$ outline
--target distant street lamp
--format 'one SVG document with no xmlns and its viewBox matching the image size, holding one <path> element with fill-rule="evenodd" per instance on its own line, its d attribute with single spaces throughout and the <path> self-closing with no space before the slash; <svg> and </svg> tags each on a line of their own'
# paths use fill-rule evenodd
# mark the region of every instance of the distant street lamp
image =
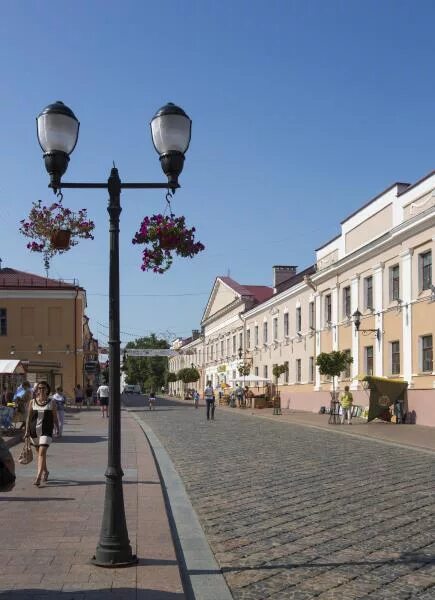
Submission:
<svg viewBox="0 0 435 600">
<path fill-rule="evenodd" d="M 379 342 L 381 335 L 381 331 L 379 328 L 373 329 L 360 329 L 361 318 L 362 314 L 357 308 L 355 312 L 352 314 L 356 331 L 364 334 L 371 333 L 369 332 L 375 333 L 375 337 Z"/>
<path fill-rule="evenodd" d="M 107 183 L 62 183 L 61 179 L 67 169 L 71 154 L 77 143 L 79 131 L 79 122 L 72 110 L 59 100 L 43 109 L 37 118 L 37 136 L 42 149 L 46 169 L 50 177 L 50 186 L 55 193 L 65 188 L 86 189 L 104 189 L 108 191 L 109 233 L 110 244 L 109 257 L 109 362 L 110 404 L 108 450 L 108 465 L 105 473 L 106 481 L 104 508 L 100 537 L 93 560 L 94 564 L 106 567 L 126 566 L 137 563 L 137 558 L 132 553 L 127 530 L 122 486 L 120 412 L 120 321 L 119 290 L 119 219 L 121 210 L 120 197 L 122 189 L 167 189 L 173 192 L 179 187 L 178 177 L 183 168 L 185 154 L 189 146 L 191 135 L 191 120 L 182 109 L 170 102 L 157 111 L 150 123 L 153 144 L 160 158 L 161 166 L 168 179 L 167 183 L 121 183 L 117 168 L 113 167 Z"/>
</svg>

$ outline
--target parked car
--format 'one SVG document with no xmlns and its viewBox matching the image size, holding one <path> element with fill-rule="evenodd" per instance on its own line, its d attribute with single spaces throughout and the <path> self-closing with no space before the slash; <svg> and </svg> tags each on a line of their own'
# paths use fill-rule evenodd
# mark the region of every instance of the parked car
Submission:
<svg viewBox="0 0 435 600">
<path fill-rule="evenodd" d="M 130 393 L 134 393 L 139 394 L 141 393 L 141 389 L 139 384 L 125 384 L 123 390 L 123 392 L 127 394 Z"/>
</svg>

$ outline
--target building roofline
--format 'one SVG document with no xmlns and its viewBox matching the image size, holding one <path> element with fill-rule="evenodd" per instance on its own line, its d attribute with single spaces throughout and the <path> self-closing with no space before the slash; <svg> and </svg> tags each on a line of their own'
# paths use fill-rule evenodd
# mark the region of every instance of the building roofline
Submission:
<svg viewBox="0 0 435 600">
<path fill-rule="evenodd" d="M 363 205 L 353 212 L 343 220 L 339 223 L 342 225 L 362 210 L 374 202 L 383 195 L 385 194 L 395 187 L 400 186 L 407 186 L 407 190 L 411 184 L 402 182 L 395 182 L 379 193 Z"/>
</svg>

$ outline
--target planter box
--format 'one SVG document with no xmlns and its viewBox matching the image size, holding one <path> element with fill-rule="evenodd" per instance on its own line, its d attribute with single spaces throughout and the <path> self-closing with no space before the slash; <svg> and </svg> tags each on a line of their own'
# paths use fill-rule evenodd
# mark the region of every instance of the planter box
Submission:
<svg viewBox="0 0 435 600">
<path fill-rule="evenodd" d="M 253 398 L 254 406 L 252 407 L 256 408 L 261 409 L 266 407 L 266 398 L 263 396 L 258 396 Z"/>
</svg>

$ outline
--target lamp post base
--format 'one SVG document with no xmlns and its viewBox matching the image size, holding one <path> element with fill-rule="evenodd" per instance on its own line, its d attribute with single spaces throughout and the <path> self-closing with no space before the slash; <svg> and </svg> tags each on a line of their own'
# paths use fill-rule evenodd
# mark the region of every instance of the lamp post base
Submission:
<svg viewBox="0 0 435 600">
<path fill-rule="evenodd" d="M 96 556 L 93 556 L 90 562 L 96 566 L 107 568 L 122 568 L 136 565 L 138 563 L 138 559 L 136 555 L 131 555 L 131 547 L 130 549 L 130 557 L 127 559 L 120 559 L 117 552 L 114 552 L 112 556 L 110 556 L 111 552 L 104 551 L 100 554 L 97 549 Z"/>
</svg>

